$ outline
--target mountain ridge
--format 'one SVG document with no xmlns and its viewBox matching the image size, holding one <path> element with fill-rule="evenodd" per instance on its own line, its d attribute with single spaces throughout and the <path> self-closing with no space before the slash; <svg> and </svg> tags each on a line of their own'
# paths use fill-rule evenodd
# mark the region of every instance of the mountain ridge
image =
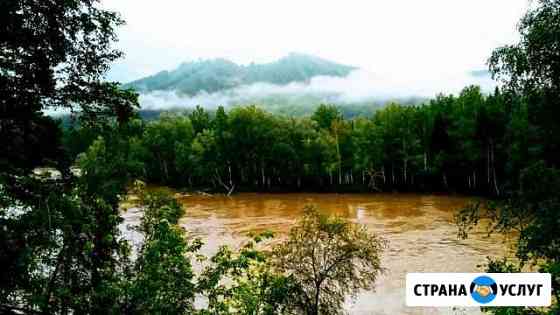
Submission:
<svg viewBox="0 0 560 315">
<path fill-rule="evenodd" d="M 281 85 L 297 82 L 305 82 L 316 76 L 324 76 L 345 77 L 352 71 L 357 69 L 357 67 L 341 64 L 314 56 L 300 53 L 291 53 L 275 61 L 266 63 L 251 63 L 247 65 L 240 65 L 223 58 L 209 59 L 182 63 L 172 71 L 161 71 L 153 75 L 135 80 L 124 85 L 128 88 L 133 88 L 142 93 L 157 91 L 174 91 L 184 95 L 192 96 L 202 92 L 213 93 L 241 86 L 259 82 Z"/>
</svg>

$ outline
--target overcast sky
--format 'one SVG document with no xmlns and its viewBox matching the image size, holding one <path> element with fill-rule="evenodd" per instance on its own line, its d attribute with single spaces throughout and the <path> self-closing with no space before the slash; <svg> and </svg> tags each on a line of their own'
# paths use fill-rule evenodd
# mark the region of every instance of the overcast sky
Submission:
<svg viewBox="0 0 560 315">
<path fill-rule="evenodd" d="M 125 82 L 166 69 L 172 69 L 182 62 L 208 58 L 223 57 L 239 63 L 272 61 L 291 52 L 307 53 L 342 63 L 359 66 L 380 76 L 389 78 L 406 77 L 408 82 L 425 78 L 442 78 L 467 71 L 486 68 L 485 63 L 493 48 L 516 41 L 516 23 L 529 5 L 528 0 L 353 0 L 335 1 L 287 0 L 278 1 L 256 0 L 167 0 L 149 1 L 127 0 L 101 0 L 104 6 L 121 13 L 128 23 L 119 30 L 120 40 L 118 45 L 126 54 L 125 58 L 114 65 L 108 78 Z"/>
</svg>

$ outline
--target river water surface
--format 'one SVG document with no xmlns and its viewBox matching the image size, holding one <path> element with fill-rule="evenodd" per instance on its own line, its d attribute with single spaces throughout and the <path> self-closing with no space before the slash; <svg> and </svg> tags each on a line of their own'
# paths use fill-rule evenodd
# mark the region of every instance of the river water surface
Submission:
<svg viewBox="0 0 560 315">
<path fill-rule="evenodd" d="M 194 236 L 201 237 L 206 243 L 202 250 L 204 254 L 212 254 L 222 245 L 238 246 L 247 239 L 247 233 L 269 229 L 275 232 L 279 240 L 285 236 L 291 227 L 302 214 L 305 205 L 316 205 L 322 212 L 344 217 L 354 222 L 366 225 L 370 230 L 388 240 L 388 246 L 383 254 L 382 263 L 386 271 L 378 280 L 375 292 L 362 292 L 355 300 L 347 299 L 346 308 L 350 314 L 479 314 L 479 309 L 423 308 L 409 308 L 405 306 L 405 277 L 407 272 L 473 272 L 482 271 L 486 257 L 502 256 L 510 252 L 510 241 L 500 236 L 488 237 L 484 229 L 472 233 L 468 240 L 458 240 L 457 228 L 453 221 L 453 215 L 470 201 L 467 197 L 409 194 L 310 194 L 304 193 L 272 194 L 241 193 L 230 197 L 222 196 L 178 196 L 178 200 L 184 205 L 187 214 L 179 222 Z"/>
</svg>

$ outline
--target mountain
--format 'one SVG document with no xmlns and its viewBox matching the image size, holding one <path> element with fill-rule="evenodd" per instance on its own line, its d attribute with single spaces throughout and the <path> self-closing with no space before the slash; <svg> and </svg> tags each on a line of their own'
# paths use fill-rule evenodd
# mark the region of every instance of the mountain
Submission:
<svg viewBox="0 0 560 315">
<path fill-rule="evenodd" d="M 292 53 L 274 62 L 259 64 L 239 65 L 225 59 L 215 59 L 184 63 L 174 70 L 161 72 L 129 83 L 124 86 L 134 88 L 141 93 L 156 91 L 172 91 L 184 95 L 193 96 L 201 92 L 212 93 L 254 83 L 265 83 L 283 85 L 295 82 L 305 82 L 316 76 L 322 76 L 343 77 L 348 75 L 355 67 L 340 64 L 305 54 Z"/>
<path fill-rule="evenodd" d="M 484 69 L 480 69 L 478 70 L 473 70 L 468 73 L 473 77 L 478 78 L 491 78 L 492 76 L 490 72 L 488 70 Z"/>
<path fill-rule="evenodd" d="M 495 85 L 488 71 L 479 69 L 447 76 L 427 73 L 421 80 L 410 81 L 407 77 L 401 78 L 392 74 L 382 75 L 367 70 L 337 63 L 309 55 L 293 53 L 273 62 L 257 64 L 240 65 L 225 59 L 201 60 L 182 64 L 172 71 L 164 71 L 129 83 L 124 86 L 134 88 L 140 93 L 139 101 L 141 109 L 149 116 L 158 111 L 179 111 L 191 109 L 199 105 L 211 110 L 221 105 L 227 107 L 251 104 L 257 105 L 271 112 L 289 115 L 306 115 L 313 112 L 318 105 L 324 103 L 335 104 L 344 109 L 344 114 L 350 116 L 371 112 L 389 102 L 395 101 L 405 104 L 419 104 L 439 93 L 459 93 L 463 87 L 474 84 L 482 87 L 484 91 L 492 91 Z"/>
</svg>

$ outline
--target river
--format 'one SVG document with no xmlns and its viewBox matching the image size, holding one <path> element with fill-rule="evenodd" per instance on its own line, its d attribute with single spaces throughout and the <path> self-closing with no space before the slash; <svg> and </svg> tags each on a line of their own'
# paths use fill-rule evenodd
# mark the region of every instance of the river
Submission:
<svg viewBox="0 0 560 315">
<path fill-rule="evenodd" d="M 455 196 L 408 194 L 313 194 L 306 193 L 274 194 L 241 193 L 230 197 L 222 196 L 176 196 L 184 206 L 187 214 L 179 221 L 192 236 L 201 237 L 206 243 L 201 252 L 212 255 L 221 245 L 239 246 L 246 239 L 249 232 L 269 229 L 275 232 L 279 241 L 302 214 L 305 205 L 315 205 L 325 213 L 341 216 L 357 223 L 366 225 L 370 231 L 384 237 L 389 243 L 383 255 L 382 264 L 386 271 L 378 280 L 375 292 L 362 292 L 355 300 L 347 299 L 346 308 L 350 314 L 480 314 L 477 308 L 460 309 L 442 308 L 409 308 L 405 306 L 405 276 L 407 272 L 481 272 L 487 256 L 492 257 L 502 256 L 511 252 L 511 241 L 502 236 L 494 235 L 488 237 L 484 229 L 477 230 L 466 240 L 458 240 L 457 228 L 453 221 L 453 214 L 471 200 L 467 197 Z M 128 213 L 130 221 L 139 214 Z"/>
</svg>

